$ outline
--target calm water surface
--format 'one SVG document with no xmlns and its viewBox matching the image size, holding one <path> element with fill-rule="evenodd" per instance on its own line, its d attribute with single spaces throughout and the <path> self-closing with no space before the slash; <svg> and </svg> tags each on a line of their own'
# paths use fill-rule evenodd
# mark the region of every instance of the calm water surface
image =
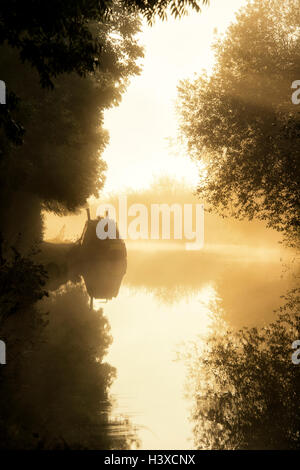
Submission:
<svg viewBox="0 0 300 470">
<path fill-rule="evenodd" d="M 246 247 L 229 246 L 225 247 L 211 247 L 200 252 L 188 252 L 180 250 L 129 250 L 127 272 L 117 298 L 104 305 L 104 311 L 110 323 L 113 340 L 107 359 L 117 370 L 117 377 L 110 391 L 116 400 L 113 415 L 127 415 L 135 427 L 143 449 L 175 449 L 192 448 L 192 426 L 188 419 L 189 404 L 184 395 L 185 378 L 186 372 L 183 364 L 176 360 L 176 353 L 184 344 L 200 335 L 204 338 L 213 318 L 212 306 L 219 299 L 222 303 L 225 321 L 230 327 L 258 326 L 272 319 L 275 310 L 280 304 L 280 295 L 284 293 L 290 282 L 289 274 L 284 271 L 281 251 Z M 95 307 L 100 307 L 96 300 Z"/>
</svg>

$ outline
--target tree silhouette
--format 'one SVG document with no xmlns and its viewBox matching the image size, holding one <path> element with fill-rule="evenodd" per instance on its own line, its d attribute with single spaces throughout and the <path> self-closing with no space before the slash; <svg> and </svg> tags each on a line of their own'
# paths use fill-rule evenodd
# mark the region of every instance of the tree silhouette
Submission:
<svg viewBox="0 0 300 470">
<path fill-rule="evenodd" d="M 1 255 L 0 264 L 0 325 L 8 317 L 28 308 L 34 305 L 35 302 L 48 295 L 45 289 L 47 274 L 42 265 L 34 263 L 30 258 L 21 256 L 17 250 L 13 248 L 13 255 L 12 260 L 6 260 Z"/>
<path fill-rule="evenodd" d="M 1 69 L 8 88 L 13 90 L 20 97 L 18 108 L 10 112 L 10 116 L 15 122 L 22 122 L 27 131 L 23 136 L 23 145 L 16 147 L 7 136 L 4 129 L 0 130 L 0 170 L 1 215 L 0 230 L 5 240 L 10 239 L 10 245 L 16 244 L 19 232 L 24 239 L 31 226 L 36 226 L 36 236 L 40 231 L 35 220 L 29 223 L 29 219 L 36 219 L 33 213 L 38 214 L 42 208 L 60 213 L 73 210 L 84 204 L 89 196 L 93 194 L 97 195 L 104 182 L 106 164 L 100 156 L 108 142 L 108 133 L 103 127 L 103 115 L 105 110 L 119 103 L 131 77 L 139 73 L 140 69 L 136 62 L 143 56 L 142 48 L 137 44 L 136 35 L 140 28 L 140 22 L 134 13 L 128 14 L 116 4 L 114 11 L 106 22 L 93 27 L 102 44 L 101 58 L 103 67 L 83 78 L 74 73 L 60 75 L 55 81 L 55 87 L 53 91 L 41 88 L 38 75 L 30 65 L 21 63 L 15 50 L 8 46 L 1 46 Z M 22 223 L 26 213 L 26 223 Z"/>
<path fill-rule="evenodd" d="M 46 3 L 40 0 L 2 0 L 0 7 L 0 45 L 6 43 L 17 50 L 22 62 L 27 62 L 38 71 L 42 86 L 49 87 L 54 87 L 53 79 L 63 73 L 77 72 L 81 77 L 104 66 L 101 55 L 103 48 L 103 43 L 99 37 L 95 35 L 92 26 L 96 23 L 106 23 L 114 13 L 115 6 L 120 6 L 126 14 L 127 9 L 140 12 L 150 20 L 156 15 L 166 17 L 167 8 L 170 8 L 170 13 L 175 16 L 180 16 L 187 13 L 187 6 L 199 11 L 201 3 L 208 3 L 208 0 L 190 0 L 186 1 L 162 0 L 153 0 L 149 1 L 137 0 L 112 1 L 108 0 L 67 0 L 63 2 L 56 0 Z"/>
</svg>

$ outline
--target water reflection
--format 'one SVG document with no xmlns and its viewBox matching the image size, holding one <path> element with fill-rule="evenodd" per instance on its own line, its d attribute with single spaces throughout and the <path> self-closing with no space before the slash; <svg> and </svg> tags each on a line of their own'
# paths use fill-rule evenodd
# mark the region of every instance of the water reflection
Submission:
<svg viewBox="0 0 300 470">
<path fill-rule="evenodd" d="M 186 369 L 182 363 L 174 361 L 180 344 L 194 339 L 200 334 L 207 335 L 210 327 L 215 321 L 214 311 L 210 308 L 220 300 L 224 306 L 222 320 L 234 328 L 246 325 L 252 326 L 261 325 L 275 317 L 273 310 L 281 304 L 280 295 L 290 283 L 288 276 L 282 279 L 281 253 L 240 249 L 236 247 L 235 252 L 215 249 L 194 253 L 177 250 L 157 251 L 129 250 L 128 255 L 128 269 L 118 296 L 106 306 L 105 311 L 109 319 L 114 340 L 108 354 L 108 360 L 118 368 L 118 376 L 112 387 L 112 391 L 117 397 L 118 404 L 114 411 L 116 415 L 126 411 L 139 429 L 142 448 L 171 449 L 192 448 L 192 425 L 189 421 L 188 405 L 184 398 Z"/>
<path fill-rule="evenodd" d="M 151 449 L 170 449 L 189 448 L 190 425 L 188 421 L 187 406 L 183 399 L 185 371 L 183 365 L 174 361 L 176 348 L 178 343 L 194 336 L 196 331 L 205 332 L 210 321 L 208 303 L 213 290 L 208 286 L 200 291 L 190 300 L 183 299 L 179 302 L 167 306 L 158 301 L 150 292 L 136 291 L 122 286 L 118 297 L 109 303 L 105 309 L 111 325 L 111 329 L 114 340 L 109 351 L 108 358 L 109 362 L 117 366 L 118 372 L 117 378 L 111 389 L 117 398 L 118 406 L 114 413 L 124 412 L 129 413 L 133 422 L 138 426 L 142 447 Z"/>
<path fill-rule="evenodd" d="M 199 449 L 248 449 L 276 450 L 299 449 L 300 441 L 300 416 L 298 403 L 300 380 L 300 370 L 291 362 L 291 345 L 299 333 L 300 319 L 296 305 L 300 302 L 295 299 L 286 306 L 286 313 L 277 317 L 275 321 L 261 329 L 256 328 L 236 330 L 227 327 L 220 318 L 218 323 L 205 338 L 199 338 L 183 351 L 182 358 L 186 363 L 188 374 L 187 390 L 192 404 L 190 412 L 193 428 L 194 448 Z"/>
<path fill-rule="evenodd" d="M 215 291 L 215 296 L 222 299 L 226 321 L 235 326 L 252 325 L 264 322 L 273 318 L 273 311 L 280 303 L 280 296 L 285 293 L 291 282 L 291 274 L 283 271 L 282 262 L 283 256 L 289 255 L 278 250 L 256 250 L 252 248 L 239 246 L 231 247 L 209 247 L 198 252 L 188 252 L 183 250 L 149 251 L 131 250 L 128 255 L 128 270 L 124 280 L 125 285 L 135 290 L 141 290 L 152 294 L 165 304 L 175 303 L 183 299 L 193 298 L 202 289 L 209 284 Z"/>
<path fill-rule="evenodd" d="M 96 234 L 96 228 L 102 217 L 92 220 L 90 216 L 89 210 L 87 210 L 88 218 L 85 224 L 81 237 L 74 243 L 60 243 L 42 242 L 39 251 L 36 255 L 36 259 L 44 265 L 49 275 L 48 288 L 52 290 L 56 290 L 70 280 L 74 282 L 79 281 L 81 277 L 84 281 L 86 288 L 91 300 L 91 307 L 93 304 L 93 298 L 107 300 L 117 296 L 119 291 L 120 286 L 127 267 L 127 255 L 126 246 L 123 240 L 119 238 L 119 234 L 118 229 L 114 221 L 110 220 L 110 223 L 114 225 L 117 238 L 113 239 L 108 238 L 101 240 Z"/>
<path fill-rule="evenodd" d="M 281 253 L 247 249 L 240 247 L 210 247 L 200 252 L 188 252 L 176 249 L 149 251 L 132 249 L 128 250 L 127 271 L 120 287 L 124 272 L 124 264 L 101 263 L 88 257 L 100 270 L 92 268 L 77 256 L 69 256 L 75 246 L 64 244 L 54 246 L 45 244 L 41 256 L 48 259 L 50 297 L 24 313 L 19 321 L 7 322 L 5 336 L 10 347 L 5 380 L 0 394 L 3 398 L 2 413 L 5 431 L 1 437 L 3 447 L 26 448 L 127 448 L 172 449 L 193 448 L 193 425 L 189 419 L 189 402 L 185 400 L 186 365 L 176 360 L 177 352 L 187 341 L 195 340 L 200 333 L 205 342 L 216 319 L 212 306 L 222 302 L 223 309 L 220 323 L 235 329 L 245 325 L 257 327 L 274 318 L 274 309 L 280 306 L 280 296 L 290 284 L 289 276 L 282 277 Z M 101 291 L 101 297 L 111 298 L 104 311 L 99 300 L 94 302 L 95 310 L 89 307 L 89 298 L 96 290 Z M 117 277 L 118 283 L 117 289 L 107 290 L 107 286 L 114 285 Z M 91 284 L 84 271 L 92 278 Z M 50 313 L 41 317 L 41 311 Z M 112 266 L 116 268 L 114 277 Z"/>
<path fill-rule="evenodd" d="M 82 284 L 73 285 L 68 284 L 34 307 L 14 318 L 8 319 L 2 332 L 9 343 L 7 366 L 1 373 L 3 381 L 1 388 L 1 448 L 84 449 L 102 449 L 127 448 L 137 443 L 135 432 L 128 420 L 111 420 L 111 403 L 109 390 L 116 374 L 116 369 L 104 360 L 112 340 L 109 329 L 109 324 L 101 309 L 96 311 L 89 308 L 88 296 Z M 40 312 L 49 312 L 43 316 Z"/>
</svg>

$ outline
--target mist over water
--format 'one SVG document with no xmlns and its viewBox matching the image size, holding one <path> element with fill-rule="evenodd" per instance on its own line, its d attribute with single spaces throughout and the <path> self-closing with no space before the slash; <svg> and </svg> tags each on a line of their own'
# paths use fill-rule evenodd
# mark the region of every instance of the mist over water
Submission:
<svg viewBox="0 0 300 470">
<path fill-rule="evenodd" d="M 294 283 L 293 270 L 285 268 L 294 255 L 279 244 L 277 234 L 257 222 L 239 222 L 205 214 L 205 245 L 201 251 L 185 251 L 183 242 L 162 241 L 126 240 L 127 250 L 127 270 L 122 282 L 118 295 L 106 304 L 99 300 L 94 299 L 94 308 L 101 308 L 109 325 L 112 339 L 105 358 L 116 371 L 116 377 L 110 388 L 112 407 L 110 411 L 111 419 L 128 419 L 138 438 L 131 445 L 147 449 L 168 449 L 193 448 L 193 425 L 190 419 L 191 400 L 186 398 L 186 366 L 176 358 L 190 341 L 204 341 L 216 321 L 236 330 L 243 327 L 262 327 L 276 319 L 276 312 L 284 302 L 281 298 Z M 160 181 L 146 191 L 127 193 L 129 203 L 142 203 L 149 207 L 152 202 L 173 204 L 177 200 L 183 203 L 195 203 L 196 199 L 187 188 L 177 182 L 167 185 Z M 54 241 L 59 241 L 57 221 L 64 232 L 60 234 L 67 240 L 76 239 L 85 216 L 81 215 L 60 219 L 48 217 L 46 231 Z M 105 200 L 117 205 L 117 194 Z M 91 205 L 92 214 L 96 212 L 97 202 Z"/>
<path fill-rule="evenodd" d="M 188 404 L 184 390 L 186 371 L 181 363 L 175 361 L 178 352 L 184 344 L 206 334 L 210 325 L 214 322 L 214 307 L 219 300 L 223 307 L 223 318 L 227 324 L 237 329 L 244 326 L 261 326 L 275 319 L 275 311 L 282 303 L 280 296 L 292 282 L 288 275 L 283 275 L 280 252 L 260 253 L 236 246 L 234 251 L 231 247 L 226 254 L 226 248 L 198 253 L 175 250 L 143 251 L 128 251 L 128 269 L 118 297 L 110 302 L 104 309 L 111 325 L 111 330 L 114 340 L 109 351 L 108 358 L 118 371 L 117 378 L 112 387 L 112 392 L 116 395 L 117 403 L 113 413 L 128 413 L 137 426 L 142 448 L 171 449 L 192 448 L 192 426 L 188 418 Z"/>
<path fill-rule="evenodd" d="M 32 307 L 24 308 L 24 312 L 18 323 L 11 317 L 2 329 L 2 336 L 9 343 L 7 377 L 15 374 L 14 383 L 20 386 L 21 396 L 8 380 L 1 393 L 3 397 L 11 394 L 3 418 L 15 425 L 9 411 L 12 406 L 18 411 L 18 436 L 13 436 L 12 447 L 33 448 L 120 448 L 168 449 L 193 448 L 193 423 L 190 419 L 192 400 L 187 395 L 187 367 L 178 357 L 191 341 L 201 342 L 204 346 L 215 323 L 237 330 L 243 327 L 261 327 L 276 319 L 276 311 L 283 303 L 281 296 L 294 285 L 293 269 L 287 268 L 294 254 L 280 245 L 276 234 L 257 222 L 248 223 L 219 218 L 208 213 L 205 217 L 205 245 L 201 251 L 185 251 L 183 242 L 161 241 L 127 240 L 127 269 L 119 288 L 106 303 L 95 295 L 93 309 L 90 304 L 91 287 L 104 293 L 115 282 L 117 265 L 113 268 L 101 261 L 96 271 L 89 263 L 94 262 L 95 254 L 86 252 L 87 259 L 78 257 L 72 242 L 80 237 L 87 215 L 83 212 L 75 216 L 60 218 L 46 215 L 45 220 L 45 238 L 49 240 L 35 256 L 36 260 L 46 264 L 48 276 L 45 280 L 45 288 L 50 293 Z M 175 191 L 168 191 L 160 181 L 154 190 L 128 195 L 129 202 L 143 201 L 148 206 L 154 201 L 194 203 L 196 199 L 181 185 L 174 182 Z M 97 201 L 91 205 L 92 218 L 96 211 Z M 110 202 L 115 201 L 117 196 L 111 196 Z M 44 410 L 42 418 L 39 410 Z"/>
</svg>

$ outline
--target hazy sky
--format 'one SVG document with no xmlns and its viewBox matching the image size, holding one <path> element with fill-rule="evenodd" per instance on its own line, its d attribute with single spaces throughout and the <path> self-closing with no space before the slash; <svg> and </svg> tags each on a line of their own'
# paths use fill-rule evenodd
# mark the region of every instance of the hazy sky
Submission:
<svg viewBox="0 0 300 470">
<path fill-rule="evenodd" d="M 217 28 L 218 33 L 222 33 L 234 18 L 236 12 L 247 0 L 211 0 L 211 6 L 203 8 L 202 14 L 193 13 L 180 20 L 169 19 L 166 23 L 159 21 L 151 28 L 145 24 L 141 37 L 141 42 L 145 47 L 145 56 L 142 74 L 138 77 L 134 78 L 119 107 L 105 113 L 105 127 L 110 131 L 110 144 L 103 155 L 108 164 L 107 180 L 104 190 L 115 191 L 130 186 L 138 189 L 149 184 L 154 177 L 163 173 L 180 178 L 184 178 L 190 183 L 197 184 L 197 169 L 187 156 L 174 154 L 168 147 L 167 138 L 176 136 L 176 120 L 174 106 L 179 80 L 189 77 L 205 68 L 209 71 L 213 65 L 214 57 L 211 47 Z"/>
</svg>

